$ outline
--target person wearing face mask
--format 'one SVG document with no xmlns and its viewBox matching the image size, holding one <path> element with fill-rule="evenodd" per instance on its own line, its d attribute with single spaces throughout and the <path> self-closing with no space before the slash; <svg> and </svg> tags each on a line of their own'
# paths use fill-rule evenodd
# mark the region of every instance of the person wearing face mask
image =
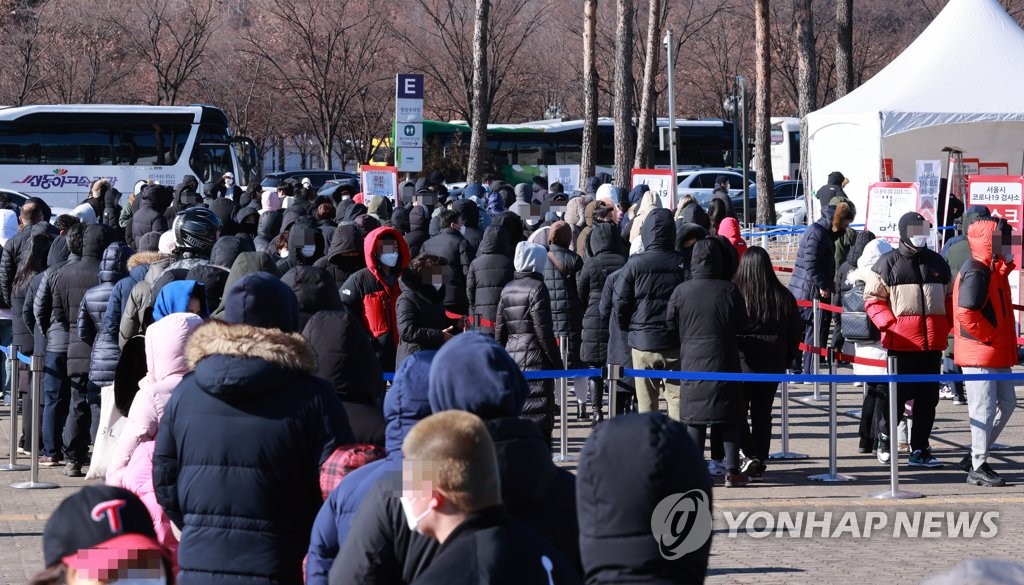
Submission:
<svg viewBox="0 0 1024 585">
<path fill-rule="evenodd" d="M 879 278 L 866 283 L 864 294 L 865 311 L 881 333 L 881 344 L 890 357 L 896 357 L 897 374 L 935 374 L 939 372 L 942 353 L 947 347 L 947 337 L 952 325 L 952 288 L 950 269 L 940 255 L 927 247 L 931 230 L 929 222 L 917 212 L 907 212 L 898 222 L 900 239 L 898 248 L 883 255 L 871 269 Z M 909 466 L 934 468 L 943 466 L 931 453 L 929 441 L 939 397 L 939 382 L 897 383 L 897 400 L 900 405 L 913 398 L 914 402 L 910 442 L 911 446 Z M 888 437 L 880 432 L 878 451 L 889 451 Z M 888 429 L 888 409 L 883 409 L 881 429 Z"/>
<path fill-rule="evenodd" d="M 788 285 L 789 289 L 797 300 L 811 301 L 816 299 L 828 303 L 835 288 L 836 269 L 835 260 L 835 242 L 843 235 L 855 216 L 855 212 L 848 202 L 843 201 L 837 204 L 825 207 L 820 218 L 808 227 L 801 238 L 793 273 Z M 814 346 L 814 327 L 813 310 L 809 308 L 801 308 L 801 316 L 804 322 L 804 343 L 810 346 Z M 803 352 L 802 363 L 793 365 L 798 372 L 811 373 L 813 361 L 818 355 L 808 352 Z M 823 346 L 828 338 L 829 325 L 831 320 L 826 313 L 820 320 L 820 342 Z"/>
<path fill-rule="evenodd" d="M 92 485 L 84 488 L 63 500 L 47 521 L 43 535 L 43 553 L 47 568 L 29 581 L 33 585 L 55 584 L 84 585 L 115 583 L 131 583 L 141 585 L 168 585 L 174 583 L 174 573 L 165 552 L 157 542 L 153 525 L 146 507 L 133 493 L 119 487 Z"/>
<path fill-rule="evenodd" d="M 457 210 L 443 210 L 439 216 L 441 230 L 437 235 L 424 242 L 420 250 L 421 254 L 429 254 L 446 259 L 445 278 L 445 290 L 444 309 L 456 316 L 464 316 L 468 311 L 468 299 L 466 293 L 466 277 L 473 259 L 476 255 L 476 248 L 461 234 L 462 216 Z"/>
<path fill-rule="evenodd" d="M 967 374 L 1007 373 L 1018 362 L 1014 312 L 1012 306 L 1009 275 L 1015 269 L 1012 227 L 1003 219 L 975 221 L 969 228 L 967 236 L 972 256 L 963 266 L 955 281 L 953 296 L 954 318 L 954 361 Z M 972 441 L 970 453 L 961 460 L 961 469 L 968 472 L 967 483 L 982 486 L 1003 486 L 1006 482 L 987 464 L 988 453 L 1015 408 L 1016 398 L 1013 381 L 965 381 Z"/>
<path fill-rule="evenodd" d="M 402 446 L 407 458 L 403 463 L 403 490 L 400 500 L 409 528 L 440 543 L 435 556 L 427 568 L 412 583 L 418 585 L 466 585 L 488 582 L 498 575 L 511 583 L 583 583 L 570 563 L 558 550 L 534 531 L 511 515 L 503 504 L 495 446 L 483 422 L 475 415 L 460 411 L 446 411 L 429 416 L 413 427 Z"/>
<path fill-rule="evenodd" d="M 444 297 L 444 288 L 442 270 L 447 261 L 440 257 L 424 254 L 415 258 L 404 272 L 400 284 L 402 291 L 397 301 L 397 321 L 400 341 L 397 349 L 396 366 L 400 366 L 404 359 L 421 350 L 427 349 L 436 350 L 458 333 L 446 317 L 443 305 Z"/>
<path fill-rule="evenodd" d="M 390 227 L 379 227 L 368 233 L 363 243 L 363 250 L 366 267 L 355 272 L 340 286 L 340 300 L 352 308 L 360 315 L 367 330 L 374 339 L 376 351 L 384 372 L 394 371 L 396 352 L 399 341 L 396 307 L 397 300 L 400 293 L 399 278 L 410 262 L 409 248 L 398 231 Z"/>
<path fill-rule="evenodd" d="M 223 198 L 227 198 L 236 203 L 239 203 L 242 194 L 242 190 L 235 182 L 234 175 L 230 172 L 226 172 L 210 191 L 210 195 L 212 199 Z"/>
</svg>

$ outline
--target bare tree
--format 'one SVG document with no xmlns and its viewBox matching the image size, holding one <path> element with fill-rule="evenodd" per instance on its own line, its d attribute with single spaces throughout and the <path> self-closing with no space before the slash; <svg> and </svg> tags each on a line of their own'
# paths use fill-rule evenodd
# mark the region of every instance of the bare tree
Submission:
<svg viewBox="0 0 1024 585">
<path fill-rule="evenodd" d="M 837 97 L 843 97 L 853 89 L 853 0 L 836 0 L 836 26 L 837 36 L 835 62 Z"/>
<path fill-rule="evenodd" d="M 633 32 L 635 9 L 634 0 L 616 0 L 616 28 L 614 86 L 614 151 L 615 181 L 618 186 L 629 187 L 631 165 L 635 153 L 633 137 L 633 94 L 634 90 L 633 75 Z"/>
<path fill-rule="evenodd" d="M 798 61 L 798 107 L 801 131 L 800 152 L 800 172 L 804 187 L 805 193 L 809 192 L 808 155 L 808 148 L 807 115 L 816 108 L 817 88 L 817 60 L 812 17 L 811 0 L 794 0 L 794 13 L 797 25 Z"/>
<path fill-rule="evenodd" d="M 215 29 L 216 16 L 212 0 L 143 0 L 133 4 L 113 8 L 114 12 L 109 16 L 109 23 L 121 33 L 121 40 L 149 66 L 155 78 L 156 92 L 154 104 L 177 104 L 179 96 L 196 74 L 197 68 L 206 59 L 206 46 Z"/>
<path fill-rule="evenodd" d="M 641 99 L 640 113 L 638 118 L 636 151 L 633 166 L 637 168 L 644 168 L 649 165 L 651 152 L 651 138 L 656 127 L 657 107 L 655 89 L 655 80 L 660 53 L 662 24 L 665 17 L 665 11 L 661 0 L 649 0 L 644 69 L 642 83 L 640 91 Z"/>
<path fill-rule="evenodd" d="M 42 62 L 48 44 L 44 34 L 42 21 L 33 2 L 26 0 L 16 0 L 2 5 L 3 13 L 0 17 L 0 32 L 3 36 L 0 45 L 4 50 L 5 58 L 0 64 L 0 97 L 8 104 L 19 106 L 30 102 L 47 86 L 48 78 Z"/>
<path fill-rule="evenodd" d="M 775 218 L 773 184 L 770 151 L 771 65 L 770 60 L 769 11 L 768 0 L 755 0 L 755 110 L 754 163 L 756 167 L 757 201 L 757 223 L 764 225 L 775 225 Z"/>
<path fill-rule="evenodd" d="M 583 21 L 583 56 L 584 120 L 581 154 L 580 173 L 582 177 L 594 176 L 596 172 L 597 122 L 598 114 L 598 73 L 595 61 L 596 22 L 597 0 L 584 0 Z"/>
<path fill-rule="evenodd" d="M 486 157 L 487 124 L 489 117 L 489 102 L 487 98 L 488 82 L 487 44 L 488 20 L 490 5 L 490 0 L 476 0 L 475 19 L 473 43 L 472 107 L 470 148 L 468 160 L 467 181 L 480 183 L 485 169 Z"/>
<path fill-rule="evenodd" d="M 348 2 L 338 5 L 328 0 L 268 0 L 262 5 L 261 26 L 251 28 L 247 33 L 248 46 L 245 50 L 266 60 L 274 74 L 278 93 L 291 102 L 309 124 L 309 130 L 316 141 L 324 168 L 333 168 L 333 149 L 340 124 L 355 96 L 383 75 L 376 60 L 375 47 L 385 33 L 386 14 L 373 3 Z M 259 33 L 265 30 L 275 30 L 279 36 L 273 39 Z"/>
</svg>

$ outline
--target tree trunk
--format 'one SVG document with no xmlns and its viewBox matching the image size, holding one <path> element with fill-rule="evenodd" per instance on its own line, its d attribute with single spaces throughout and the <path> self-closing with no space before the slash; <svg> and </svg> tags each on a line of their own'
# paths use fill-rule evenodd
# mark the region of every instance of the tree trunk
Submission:
<svg viewBox="0 0 1024 585">
<path fill-rule="evenodd" d="M 837 87 L 837 97 L 844 96 L 853 90 L 853 0 L 836 0 L 837 10 L 836 17 L 837 37 L 835 64 Z"/>
<path fill-rule="evenodd" d="M 770 151 L 771 54 L 770 40 L 768 0 L 755 0 L 755 141 L 755 156 L 757 195 L 757 223 L 763 225 L 774 225 L 776 220 L 774 206 L 773 182 Z"/>
<path fill-rule="evenodd" d="M 467 182 L 481 182 L 485 170 L 487 125 L 489 114 L 487 95 L 488 87 L 487 34 L 490 0 L 476 0 L 476 12 L 473 48 L 473 69 L 471 137 L 468 161 Z"/>
<path fill-rule="evenodd" d="M 808 146 L 807 117 L 808 113 L 816 109 L 817 85 L 817 59 L 811 8 L 812 0 L 794 0 L 794 15 L 797 27 L 798 57 L 798 77 L 797 82 L 798 114 L 801 120 L 800 125 L 800 177 L 804 186 L 805 198 L 810 192 L 810 179 L 808 171 Z M 809 213 L 808 220 L 812 219 Z"/>
<path fill-rule="evenodd" d="M 638 122 L 636 152 L 633 167 L 638 168 L 648 168 L 651 161 L 651 145 L 653 136 L 656 129 L 657 105 L 655 101 L 654 85 L 661 45 L 662 0 L 649 0 L 647 35 L 645 46 L 646 53 L 641 91 L 641 107 Z"/>
<path fill-rule="evenodd" d="M 633 139 L 633 95 L 634 87 L 632 71 L 633 43 L 633 26 L 635 9 L 634 0 L 616 0 L 617 25 L 616 34 L 614 83 L 614 146 L 615 184 L 629 189 L 631 164 L 635 153 Z"/>
<path fill-rule="evenodd" d="M 598 76 L 595 60 L 596 28 L 596 18 L 597 0 L 584 0 L 583 47 L 584 120 L 580 169 L 580 175 L 584 178 L 596 175 L 596 159 L 598 94 Z"/>
</svg>

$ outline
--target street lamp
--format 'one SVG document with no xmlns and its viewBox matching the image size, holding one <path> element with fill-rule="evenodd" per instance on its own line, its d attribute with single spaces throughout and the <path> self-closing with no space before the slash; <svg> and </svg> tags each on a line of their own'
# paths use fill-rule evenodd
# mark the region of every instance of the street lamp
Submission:
<svg viewBox="0 0 1024 585">
<path fill-rule="evenodd" d="M 670 161 L 671 183 L 672 187 L 670 197 L 671 204 L 673 209 L 677 198 L 677 160 L 675 124 L 675 109 L 674 96 L 672 31 L 668 29 L 663 39 L 663 44 L 666 50 L 667 56 L 666 63 L 668 91 L 667 91 L 669 126 L 669 139 Z"/>
</svg>

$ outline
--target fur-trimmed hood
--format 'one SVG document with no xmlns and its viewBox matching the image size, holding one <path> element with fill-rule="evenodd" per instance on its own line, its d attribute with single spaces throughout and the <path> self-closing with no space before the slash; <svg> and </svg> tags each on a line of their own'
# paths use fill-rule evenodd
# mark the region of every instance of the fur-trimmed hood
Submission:
<svg viewBox="0 0 1024 585">
<path fill-rule="evenodd" d="M 141 265 L 148 265 L 159 260 L 165 256 L 158 252 L 137 252 L 128 258 L 127 267 L 129 271 Z"/>
<path fill-rule="evenodd" d="M 195 331 L 190 338 L 186 348 L 186 358 L 190 367 L 194 369 L 198 368 L 205 359 L 212 356 L 225 356 L 248 360 L 260 360 L 289 371 L 297 371 L 312 375 L 316 373 L 316 356 L 301 334 L 288 334 L 276 329 L 261 328 L 243 324 L 231 324 L 216 320 L 212 320 Z M 236 381 L 245 376 L 240 372 L 225 372 L 224 376 Z"/>
</svg>

